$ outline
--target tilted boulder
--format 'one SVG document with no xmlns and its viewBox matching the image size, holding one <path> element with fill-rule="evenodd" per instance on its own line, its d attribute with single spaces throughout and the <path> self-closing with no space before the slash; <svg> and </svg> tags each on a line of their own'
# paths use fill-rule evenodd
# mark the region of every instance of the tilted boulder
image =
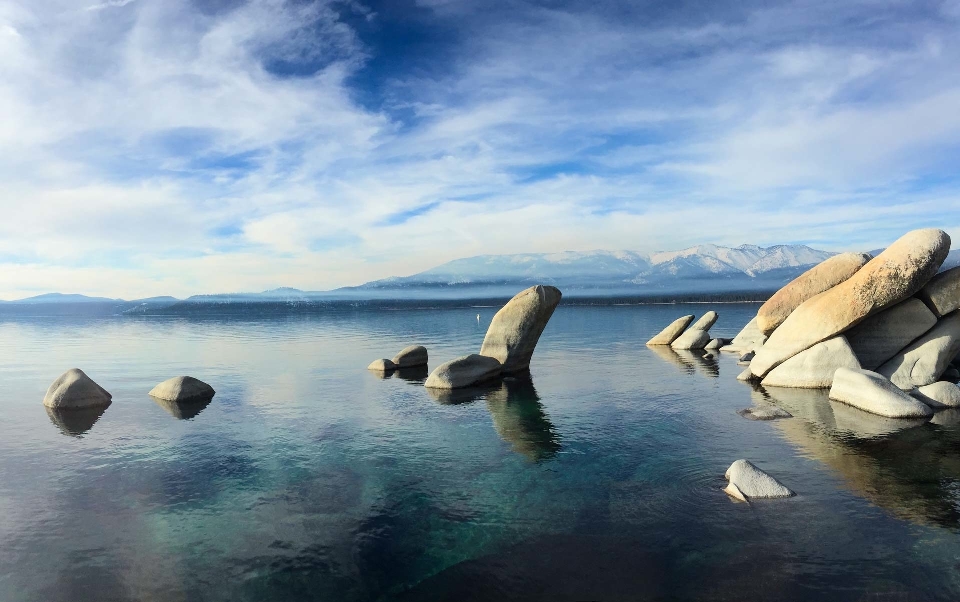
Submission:
<svg viewBox="0 0 960 602">
<path fill-rule="evenodd" d="M 501 364 L 503 373 L 512 373 L 527 369 L 539 338 L 562 297 L 560 290 L 551 286 L 536 285 L 521 292 L 511 299 L 493 318 L 481 346 L 480 355 L 495 358 Z"/>
<path fill-rule="evenodd" d="M 69 370 L 56 379 L 49 387 L 43 400 L 43 404 L 48 407 L 59 410 L 93 408 L 107 406 L 111 403 L 112 395 L 87 376 L 82 370 L 74 368 Z"/>
<path fill-rule="evenodd" d="M 875 370 L 912 342 L 935 326 L 938 318 L 918 298 L 911 298 L 896 305 L 870 316 L 844 334 L 864 369 Z"/>
<path fill-rule="evenodd" d="M 912 392 L 913 396 L 932 408 L 936 409 L 945 408 L 955 408 L 960 407 L 960 388 L 955 384 L 943 381 L 939 381 L 929 385 L 923 386 Z"/>
<path fill-rule="evenodd" d="M 678 337 L 682 334 L 687 327 L 694 319 L 694 315 L 686 315 L 677 319 L 648 341 L 646 344 L 651 346 L 658 345 L 669 345 Z"/>
<path fill-rule="evenodd" d="M 730 344 L 730 339 L 722 338 L 715 338 L 710 341 L 705 347 L 705 349 L 710 350 L 718 350 L 725 346 Z"/>
<path fill-rule="evenodd" d="M 960 265 L 938 274 L 931 279 L 918 295 L 938 317 L 942 317 L 960 308 Z"/>
<path fill-rule="evenodd" d="M 793 491 L 783 485 L 774 478 L 761 470 L 747 460 L 741 459 L 734 462 L 725 473 L 725 477 L 729 482 L 724 491 L 729 495 L 742 501 L 748 501 L 752 499 L 779 498 L 787 498 L 795 495 Z"/>
<path fill-rule="evenodd" d="M 496 358 L 481 355 L 473 354 L 455 359 L 440 365 L 430 374 L 424 384 L 426 388 L 443 389 L 454 389 L 470 387 L 496 378 L 501 375 L 502 365 Z"/>
<path fill-rule="evenodd" d="M 426 347 L 418 345 L 411 345 L 400 351 L 391 361 L 396 367 L 401 368 L 420 366 L 428 364 L 428 352 Z"/>
<path fill-rule="evenodd" d="M 792 312 L 757 351 L 757 355 L 751 363 L 751 369 L 757 376 L 764 376 L 778 364 L 821 341 L 825 340 L 854 326 L 868 316 L 908 298 L 922 288 L 937 271 L 949 252 L 951 238 L 944 232 L 936 228 L 911 231 L 896 241 L 847 280 L 804 302 Z"/>
<path fill-rule="evenodd" d="M 916 387 L 931 384 L 939 380 L 949 366 L 951 360 L 960 350 L 960 310 L 940 319 L 933 328 L 878 368 L 877 372 L 883 375 L 901 389 L 910 390 Z"/>
<path fill-rule="evenodd" d="M 757 325 L 757 319 L 755 316 L 734 338 L 729 344 L 721 348 L 721 351 L 743 353 L 752 349 L 753 345 L 760 340 L 765 337 Z"/>
<path fill-rule="evenodd" d="M 872 258 L 868 253 L 843 253 L 829 258 L 808 270 L 786 285 L 769 298 L 760 308 L 757 315 L 757 326 L 762 333 L 768 335 L 784 322 L 793 311 L 805 301 L 845 281 L 851 277 Z"/>
<path fill-rule="evenodd" d="M 860 369 L 861 365 L 845 337 L 841 335 L 822 342 L 790 358 L 770 371 L 760 383 L 765 386 L 799 388 L 828 388 L 832 385 L 835 371 L 841 367 L 855 369 Z"/>
<path fill-rule="evenodd" d="M 871 413 L 891 418 L 919 418 L 931 416 L 933 412 L 927 405 L 913 398 L 898 388 L 880 374 L 870 371 L 841 368 L 836 371 L 829 398 Z"/>
<path fill-rule="evenodd" d="M 678 350 L 703 349 L 711 340 L 708 330 L 715 324 L 719 316 L 715 311 L 709 311 L 672 342 L 671 347 Z"/>
<path fill-rule="evenodd" d="M 180 376 L 169 379 L 158 384 L 149 392 L 150 396 L 158 399 L 176 402 L 199 401 L 209 399 L 215 395 L 215 391 L 209 384 L 189 376 Z"/>
</svg>

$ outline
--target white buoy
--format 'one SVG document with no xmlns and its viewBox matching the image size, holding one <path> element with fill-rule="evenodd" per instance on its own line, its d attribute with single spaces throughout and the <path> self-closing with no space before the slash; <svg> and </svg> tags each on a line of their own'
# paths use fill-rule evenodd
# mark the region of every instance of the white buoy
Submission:
<svg viewBox="0 0 960 602">
<path fill-rule="evenodd" d="M 479 326 L 480 323 L 480 314 L 477 314 L 477 320 Z"/>
</svg>

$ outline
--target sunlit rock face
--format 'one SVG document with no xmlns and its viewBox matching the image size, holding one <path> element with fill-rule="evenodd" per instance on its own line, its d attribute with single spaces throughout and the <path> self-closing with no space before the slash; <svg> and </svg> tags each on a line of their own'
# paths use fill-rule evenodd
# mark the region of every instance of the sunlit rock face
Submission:
<svg viewBox="0 0 960 602">
<path fill-rule="evenodd" d="M 495 358 L 501 364 L 503 373 L 514 373 L 528 369 L 532 355 L 543 331 L 562 297 L 560 290 L 551 286 L 536 285 L 521 292 L 512 298 L 493 318 L 481 346 L 480 355 Z"/>
<path fill-rule="evenodd" d="M 494 358 L 476 354 L 472 354 L 455 359 L 440 365 L 430 374 L 425 383 L 425 387 L 436 389 L 455 389 L 469 387 L 480 384 L 500 376 L 502 371 L 502 366 L 498 360 Z"/>
<path fill-rule="evenodd" d="M 97 384 L 81 370 L 75 368 L 69 370 L 56 379 L 49 387 L 43 400 L 43 404 L 49 408 L 60 410 L 82 409 L 110 406 L 112 398 L 111 394 Z"/>
<path fill-rule="evenodd" d="M 686 315 L 677 319 L 648 341 L 646 345 L 653 346 L 670 345 L 678 337 L 682 334 L 693 320 L 695 315 Z"/>
</svg>

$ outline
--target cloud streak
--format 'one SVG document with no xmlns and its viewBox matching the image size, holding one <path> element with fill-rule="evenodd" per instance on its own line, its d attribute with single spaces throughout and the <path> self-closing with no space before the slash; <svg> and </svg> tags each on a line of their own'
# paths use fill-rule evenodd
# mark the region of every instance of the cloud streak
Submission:
<svg viewBox="0 0 960 602">
<path fill-rule="evenodd" d="M 416 272 L 447 260 L 474 254 L 622 248 L 647 252 L 699 243 L 808 243 L 835 249 L 880 247 L 908 227 L 960 228 L 960 122 L 956 108 L 960 99 L 960 16 L 955 3 L 715 3 L 705 13 L 645 3 L 562 4 L 443 2 L 378 4 L 260 0 L 234 3 L 182 0 L 101 3 L 78 13 L 66 1 L 0 2 L 0 142 L 0 213 L 0 299 L 56 290 L 123 297 L 267 289 L 283 285 L 316 290 Z"/>
</svg>

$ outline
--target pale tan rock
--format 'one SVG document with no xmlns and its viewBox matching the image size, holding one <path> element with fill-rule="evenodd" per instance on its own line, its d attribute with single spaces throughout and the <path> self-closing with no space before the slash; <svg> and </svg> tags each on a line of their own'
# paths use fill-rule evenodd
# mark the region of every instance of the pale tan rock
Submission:
<svg viewBox="0 0 960 602">
<path fill-rule="evenodd" d="M 651 346 L 660 345 L 669 345 L 686 330 L 687 326 L 693 321 L 695 315 L 686 315 L 677 319 L 648 341 L 646 344 Z"/>
<path fill-rule="evenodd" d="M 870 371 L 839 368 L 834 375 L 834 381 L 829 394 L 829 398 L 868 412 L 890 418 L 919 418 L 931 416 L 933 412 L 927 405 L 913 398 L 898 388 L 880 374 Z"/>
<path fill-rule="evenodd" d="M 715 324 L 719 317 L 718 313 L 714 311 L 708 311 L 689 328 L 692 330 L 708 330 Z"/>
<path fill-rule="evenodd" d="M 729 344 L 721 348 L 721 351 L 743 353 L 752 349 L 752 346 L 764 336 L 757 325 L 757 319 L 755 316 L 734 338 Z"/>
<path fill-rule="evenodd" d="M 711 338 L 708 331 L 691 327 L 677 338 L 670 346 L 675 350 L 681 350 L 702 349 L 710 342 Z"/>
<path fill-rule="evenodd" d="M 495 358 L 501 364 L 503 373 L 519 372 L 527 369 L 540 336 L 561 299 L 562 294 L 557 287 L 538 285 L 521 292 L 511 299 L 493 318 L 481 346 L 480 355 Z"/>
<path fill-rule="evenodd" d="M 949 366 L 951 360 L 960 349 L 960 312 L 954 312 L 938 321 L 934 327 L 882 365 L 877 371 L 903 390 L 910 390 L 917 387 L 931 384 L 939 380 Z"/>
<path fill-rule="evenodd" d="M 377 372 L 389 372 L 397 369 L 398 367 L 393 361 L 393 360 L 383 358 L 372 361 L 366 369 Z"/>
<path fill-rule="evenodd" d="M 832 385 L 834 374 L 838 368 L 861 369 L 860 364 L 846 338 L 841 335 L 822 342 L 790 358 L 770 371 L 760 383 L 766 387 L 813 388 L 828 388 Z"/>
<path fill-rule="evenodd" d="M 811 268 L 783 287 L 762 305 L 758 311 L 757 318 L 758 329 L 764 334 L 769 335 L 803 302 L 847 280 L 852 276 L 872 258 L 868 253 L 843 253 L 832 257 Z"/>
<path fill-rule="evenodd" d="M 92 408 L 110 405 L 112 398 L 111 394 L 102 388 L 85 374 L 82 370 L 74 368 L 69 370 L 56 379 L 49 387 L 43 400 L 43 404 L 49 408 L 60 410 L 66 410 Z"/>
<path fill-rule="evenodd" d="M 214 389 L 206 383 L 190 376 L 182 376 L 169 379 L 158 384 L 149 392 L 150 396 L 158 399 L 177 402 L 195 401 L 209 399 L 215 395 Z"/>
<path fill-rule="evenodd" d="M 949 408 L 955 408 L 960 407 L 960 387 L 951 382 L 939 381 L 929 385 L 923 386 L 912 392 L 913 396 L 922 402 L 934 409 Z"/>
<path fill-rule="evenodd" d="M 864 369 L 875 370 L 911 343 L 936 325 L 937 318 L 922 301 L 916 298 L 911 298 L 896 305 L 870 316 L 845 333 L 849 343 Z"/>
<path fill-rule="evenodd" d="M 931 279 L 921 290 L 918 295 L 938 317 L 942 317 L 960 308 L 960 265 L 938 274 Z"/>
<path fill-rule="evenodd" d="M 757 355 L 751 363 L 751 370 L 759 376 L 765 376 L 770 370 L 792 356 L 857 324 L 868 316 L 909 298 L 927 283 L 945 259 L 950 247 L 950 237 L 938 228 L 911 231 L 896 241 L 847 280 L 805 301 L 796 308 L 757 351 Z"/>
<path fill-rule="evenodd" d="M 502 367 L 499 361 L 495 358 L 482 355 L 474 354 L 458 358 L 440 365 L 431 373 L 424 384 L 426 388 L 445 389 L 455 389 L 468 387 L 494 379 L 501 374 Z"/>
<path fill-rule="evenodd" d="M 411 345 L 402 350 L 392 359 L 392 363 L 399 368 L 405 368 L 426 365 L 428 362 L 428 352 L 426 347 L 418 345 Z"/>
</svg>

